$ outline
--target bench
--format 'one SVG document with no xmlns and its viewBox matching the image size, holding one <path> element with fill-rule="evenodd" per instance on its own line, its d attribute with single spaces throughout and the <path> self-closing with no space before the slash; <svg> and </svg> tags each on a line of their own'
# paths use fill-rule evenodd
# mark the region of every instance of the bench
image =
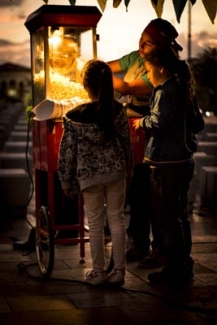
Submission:
<svg viewBox="0 0 217 325">
<path fill-rule="evenodd" d="M 216 210 L 217 206 L 217 166 L 203 166 L 201 172 L 200 179 L 199 196 L 200 194 L 202 204 L 212 208 L 215 207 Z"/>
<path fill-rule="evenodd" d="M 9 138 L 10 141 L 27 141 L 27 131 L 11 131 Z M 30 132 L 29 135 L 29 139 L 32 139 L 32 132 Z"/>
<path fill-rule="evenodd" d="M 26 123 L 26 125 L 18 125 L 16 124 L 13 129 L 15 131 L 23 131 L 24 132 L 25 130 L 27 134 L 28 127 Z"/>
<path fill-rule="evenodd" d="M 207 152 L 197 152 L 194 154 L 195 162 L 195 169 L 198 174 L 200 174 L 202 166 L 215 166 L 217 163 L 216 158 L 215 160 L 215 155 L 205 153 Z"/>
<path fill-rule="evenodd" d="M 28 171 L 27 163 L 27 159 L 28 159 L 29 165 L 32 171 L 33 160 L 32 156 L 28 153 L 26 156 L 26 153 L 15 153 L 1 152 L 0 155 L 0 168 L 22 168 Z"/>
<path fill-rule="evenodd" d="M 217 140 L 217 132 L 209 132 L 205 134 L 205 141 L 207 141 L 216 142 Z"/>
<path fill-rule="evenodd" d="M 15 207 L 26 206 L 27 203 L 29 198 L 30 192 L 30 180 L 28 174 L 24 169 L 20 168 L 12 169 L 14 168 L 10 169 L 0 169 L 0 202 L 1 202 L 3 206 L 11 206 Z"/>
<path fill-rule="evenodd" d="M 215 156 L 215 160 L 217 164 L 217 141 L 199 141 L 198 144 L 198 152 L 204 152 L 208 154 L 213 155 Z"/>
<path fill-rule="evenodd" d="M 23 141 L 6 141 L 4 145 L 3 151 L 6 152 L 13 153 L 24 153 L 26 152 L 27 142 Z M 28 144 L 28 148 L 31 149 L 32 149 L 32 142 L 29 142 Z"/>
</svg>

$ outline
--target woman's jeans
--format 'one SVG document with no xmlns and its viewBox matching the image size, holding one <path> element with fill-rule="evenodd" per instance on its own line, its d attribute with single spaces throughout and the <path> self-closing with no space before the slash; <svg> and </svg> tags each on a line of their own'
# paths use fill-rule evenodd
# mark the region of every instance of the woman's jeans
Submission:
<svg viewBox="0 0 217 325">
<path fill-rule="evenodd" d="M 126 235 L 125 226 L 124 207 L 126 195 L 126 181 L 124 178 L 123 180 L 111 183 L 89 187 L 83 191 L 83 195 L 86 213 L 87 213 L 89 228 L 90 246 L 93 268 L 94 271 L 99 272 L 103 272 L 105 267 L 104 246 L 104 237 L 105 215 L 105 204 L 106 206 L 106 214 L 110 230 L 113 250 L 114 269 L 125 269 L 125 237 Z"/>
<path fill-rule="evenodd" d="M 181 270 L 188 262 L 191 252 L 192 243 L 191 228 L 188 218 L 188 195 L 189 185 L 192 179 L 194 172 L 194 161 L 168 167 L 150 167 L 152 196 L 156 218 L 164 239 L 164 245 L 165 253 L 168 262 L 168 266 L 172 269 Z"/>
</svg>

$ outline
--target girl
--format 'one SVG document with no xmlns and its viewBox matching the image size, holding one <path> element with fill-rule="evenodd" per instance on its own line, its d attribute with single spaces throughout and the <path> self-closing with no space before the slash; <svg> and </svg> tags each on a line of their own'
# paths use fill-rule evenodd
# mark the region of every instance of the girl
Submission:
<svg viewBox="0 0 217 325">
<path fill-rule="evenodd" d="M 132 178 L 133 163 L 128 122 L 125 110 L 121 104 L 113 99 L 114 93 L 111 70 L 107 64 L 99 60 L 91 60 L 86 63 L 82 74 L 83 84 L 91 100 L 90 102 L 80 105 L 67 113 L 64 119 L 64 131 L 60 146 L 59 155 L 58 175 L 65 195 L 70 196 L 78 190 L 82 191 L 89 224 L 89 229 L 90 245 L 93 269 L 86 274 L 86 281 L 93 285 L 108 283 L 123 285 L 125 273 L 125 225 L 124 210 L 127 182 Z M 107 277 L 105 273 L 104 240 L 104 219 L 105 209 L 104 204 L 106 204 L 106 213 L 111 234 L 113 249 L 114 269 Z"/>
<path fill-rule="evenodd" d="M 184 280 L 190 280 L 193 276 L 193 261 L 190 255 L 192 242 L 191 235 L 191 229 L 187 211 L 187 201 L 189 185 L 194 173 L 194 160 L 193 155 L 197 148 L 197 144 L 195 134 L 204 128 L 204 122 L 196 103 L 193 88 L 193 80 L 188 66 L 186 62 L 179 59 L 176 53 L 170 49 L 155 49 L 148 53 L 144 54 L 145 64 L 147 71 L 149 80 L 154 87 L 151 99 L 151 109 L 150 114 L 141 119 L 137 120 L 134 124 L 135 128 L 144 127 L 149 134 L 149 139 L 146 146 L 144 162 L 149 165 L 151 173 L 151 185 L 153 204 L 158 224 L 164 239 L 164 247 L 167 264 L 162 271 L 149 274 L 147 277 L 147 281 L 155 285 L 171 284 L 174 285 L 182 284 Z"/>
</svg>

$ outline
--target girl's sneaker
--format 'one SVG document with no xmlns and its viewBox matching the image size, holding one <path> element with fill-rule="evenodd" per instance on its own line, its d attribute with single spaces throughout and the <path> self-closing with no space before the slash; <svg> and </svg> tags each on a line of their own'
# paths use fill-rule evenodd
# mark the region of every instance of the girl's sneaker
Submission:
<svg viewBox="0 0 217 325">
<path fill-rule="evenodd" d="M 114 269 L 112 272 L 107 275 L 107 280 L 105 281 L 109 284 L 117 286 L 121 286 L 124 285 L 125 270 L 123 269 Z"/>
<path fill-rule="evenodd" d="M 104 284 L 106 280 L 106 276 L 105 272 L 96 272 L 93 270 L 86 272 L 86 282 L 92 285 L 99 285 Z"/>
</svg>

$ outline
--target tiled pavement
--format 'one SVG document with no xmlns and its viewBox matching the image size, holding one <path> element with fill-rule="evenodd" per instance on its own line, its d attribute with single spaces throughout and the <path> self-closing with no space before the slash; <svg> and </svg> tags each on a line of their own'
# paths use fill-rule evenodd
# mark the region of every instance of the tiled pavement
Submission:
<svg viewBox="0 0 217 325">
<path fill-rule="evenodd" d="M 54 268 L 50 279 L 45 281 L 41 277 L 34 253 L 24 256 L 18 251 L 14 251 L 12 243 L 13 239 L 26 240 L 30 229 L 29 223 L 34 225 L 35 219 L 29 212 L 26 219 L 18 216 L 0 224 L 0 325 L 26 324 L 37 325 L 42 324 L 51 325 L 85 325 L 94 324 L 98 325 L 135 324 L 194 324 L 198 325 L 217 324 L 217 216 L 206 213 L 202 216 L 194 212 L 191 216 L 193 238 L 193 247 L 192 254 L 195 261 L 195 277 L 192 284 L 179 290 L 174 291 L 166 289 L 153 288 L 145 282 L 145 276 L 148 271 L 139 269 L 136 262 L 127 264 L 127 269 L 125 285 L 119 289 L 114 289 L 106 287 L 96 288 L 84 283 L 83 279 L 86 272 L 90 267 L 89 243 L 85 243 L 86 253 L 85 264 L 79 264 L 79 245 L 55 245 L 55 259 Z M 19 270 L 19 264 L 28 266 Z M 1 212 L 1 221 L 3 218 L 3 212 Z"/>
</svg>

